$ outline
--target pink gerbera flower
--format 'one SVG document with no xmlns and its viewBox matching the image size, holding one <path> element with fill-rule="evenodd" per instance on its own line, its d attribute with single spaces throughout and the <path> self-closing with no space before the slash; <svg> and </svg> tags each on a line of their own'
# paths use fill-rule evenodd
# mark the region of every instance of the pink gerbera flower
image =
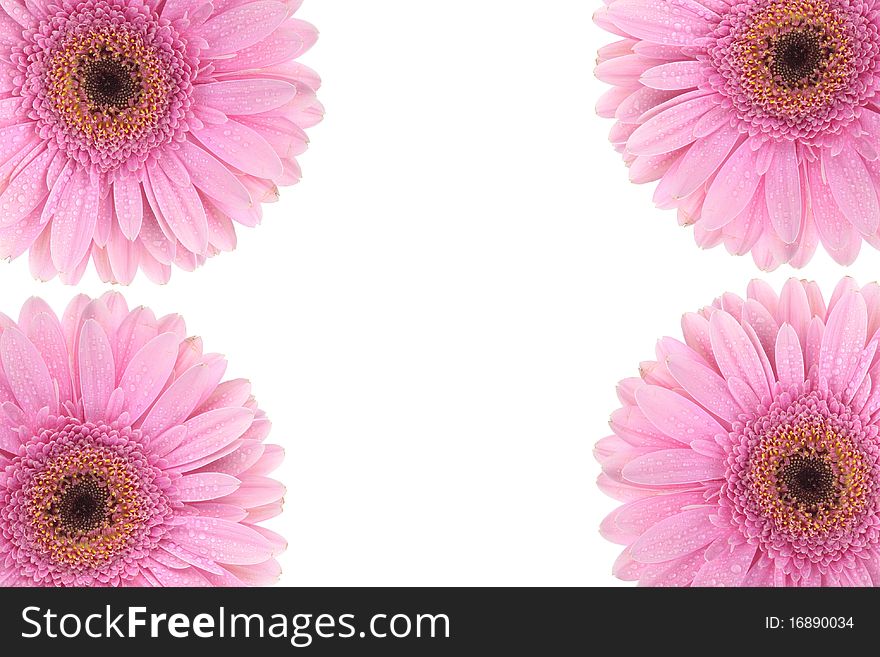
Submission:
<svg viewBox="0 0 880 657">
<path fill-rule="evenodd" d="M 16 258 L 30 248 L 32 274 L 44 280 L 59 274 L 64 282 L 77 283 L 91 258 L 102 280 L 129 284 L 140 267 L 154 281 L 167 282 L 172 264 L 191 271 L 211 255 L 235 248 L 235 223 L 253 227 L 261 220 L 261 203 L 277 200 L 277 186 L 295 184 L 301 175 L 295 158 L 307 148 L 304 129 L 318 122 L 323 111 L 314 94 L 320 80 L 311 70 L 294 61 L 316 41 L 314 27 L 292 16 L 302 1 L 234 0 L 211 3 L 186 0 L 7 0 L 0 9 L 0 258 Z"/>
<path fill-rule="evenodd" d="M 800 267 L 811 258 L 819 240 L 835 260 L 846 265 L 856 258 L 863 240 L 880 247 L 880 108 L 874 96 L 880 87 L 880 4 L 873 0 L 606 0 L 606 6 L 595 15 L 598 24 L 622 39 L 600 50 L 597 77 L 615 86 L 599 101 L 599 114 L 617 119 L 610 138 L 630 167 L 630 178 L 639 183 L 658 180 L 654 200 L 662 208 L 677 208 L 680 224 L 695 226 L 696 243 L 707 248 L 723 243 L 732 254 L 750 253 L 761 268 L 771 269 L 786 261 Z"/>
<path fill-rule="evenodd" d="M 623 406 L 610 417 L 613 435 L 598 442 L 595 453 L 603 468 L 598 483 L 603 491 L 624 503 L 601 524 L 604 537 L 626 546 L 614 567 L 615 576 L 650 586 L 850 586 L 880 586 L 880 285 L 872 284 L 860 289 L 848 278 L 841 281 L 827 305 L 815 284 L 789 279 L 779 295 L 761 281 L 751 283 L 746 300 L 727 293 L 709 307 L 683 317 L 684 342 L 668 337 L 658 341 L 657 360 L 641 364 L 641 378 L 622 380 L 617 390 Z"/>
<path fill-rule="evenodd" d="M 46 303 L 34 298 L 24 305 L 18 323 L 0 316 L 0 586 L 227 586 L 260 585 L 274 582 L 281 571 L 274 557 L 286 547 L 283 538 L 257 524 L 280 513 L 284 486 L 266 476 L 279 464 L 283 453 L 278 446 L 263 444 L 271 425 L 250 394 L 250 383 L 240 379 L 221 382 L 227 363 L 221 355 L 203 352 L 200 338 L 187 338 L 183 320 L 177 314 L 159 318 L 143 306 L 130 312 L 120 294 L 111 293 L 95 301 L 79 295 L 68 307 L 60 323 Z"/>
</svg>

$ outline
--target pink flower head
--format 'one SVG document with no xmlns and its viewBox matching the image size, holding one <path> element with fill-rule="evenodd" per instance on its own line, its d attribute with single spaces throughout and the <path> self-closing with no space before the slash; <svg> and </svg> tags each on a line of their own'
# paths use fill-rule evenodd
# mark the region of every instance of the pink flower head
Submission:
<svg viewBox="0 0 880 657">
<path fill-rule="evenodd" d="M 778 295 L 762 281 L 751 282 L 746 299 L 727 293 L 709 307 L 682 317 L 684 342 L 668 337 L 657 342 L 657 360 L 641 364 L 641 377 L 622 380 L 617 390 L 622 407 L 611 416 L 613 435 L 599 441 L 594 451 L 603 471 L 597 483 L 605 493 L 624 503 L 607 517 L 600 528 L 607 539 L 626 546 L 612 571 L 617 577 L 650 586 L 880 586 L 880 285 L 871 284 L 860 289 L 847 277 L 838 285 L 827 306 L 816 284 L 790 279 Z"/>
<path fill-rule="evenodd" d="M 302 1 L 232 0 L 213 4 L 187 0 L 7 0 L 0 9 L 0 257 L 14 259 L 30 249 L 31 270 L 36 277 L 75 283 L 82 277 L 90 257 L 102 280 L 128 284 L 140 268 L 155 282 L 168 282 L 172 264 L 190 271 L 216 253 L 235 248 L 235 223 L 253 227 L 261 220 L 261 203 L 277 200 L 278 186 L 297 183 L 301 174 L 296 159 L 307 147 L 306 129 L 319 121 L 323 110 L 314 93 L 320 83 L 316 74 L 294 60 L 312 46 L 317 36 L 313 26 L 292 17 Z"/>
<path fill-rule="evenodd" d="M 267 476 L 280 462 L 284 452 L 277 446 L 263 443 L 271 425 L 250 394 L 250 383 L 240 379 L 221 382 L 227 366 L 223 356 L 203 352 L 201 338 L 187 337 L 184 322 L 177 314 L 157 319 L 147 307 L 129 311 L 122 296 L 113 292 L 95 300 L 80 295 L 68 306 L 61 322 L 43 301 L 33 298 L 24 305 L 18 323 L 0 314 L 0 586 L 236 586 L 269 584 L 281 573 L 275 557 L 285 548 L 285 539 L 258 524 L 281 512 L 284 487 Z"/>
<path fill-rule="evenodd" d="M 639 184 L 658 180 L 654 200 L 661 208 L 676 208 L 681 225 L 694 225 L 696 242 L 705 249 L 723 243 L 729 252 L 740 255 L 750 252 L 759 268 L 772 269 L 787 261 L 798 268 L 808 262 L 820 241 L 837 263 L 849 264 L 856 258 L 863 240 L 880 247 L 880 109 L 874 97 L 880 86 L 880 4 L 874 0 L 609 0 L 596 15 L 597 24 L 621 38 L 600 50 L 596 76 L 615 86 L 599 101 L 598 114 L 616 120 L 610 139 L 630 167 L 630 178 Z"/>
</svg>

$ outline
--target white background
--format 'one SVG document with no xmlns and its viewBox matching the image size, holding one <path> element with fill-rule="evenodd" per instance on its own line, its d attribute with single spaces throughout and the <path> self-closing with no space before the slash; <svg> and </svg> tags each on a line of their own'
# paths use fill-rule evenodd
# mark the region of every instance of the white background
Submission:
<svg viewBox="0 0 880 657">
<path fill-rule="evenodd" d="M 726 289 L 743 295 L 748 280 L 759 273 L 749 258 L 733 258 L 720 249 L 701 251 L 671 213 L 652 208 L 650 187 L 635 187 L 605 138 L 611 122 L 595 117 L 593 106 L 605 87 L 591 77 L 596 48 L 611 40 L 590 22 L 599 0 L 446 0 L 442 3 L 407 0 L 307 0 L 297 16 L 317 24 L 323 36 L 303 61 L 322 73 L 327 119 L 311 132 L 312 148 L 302 159 L 305 179 L 268 210 L 259 229 L 242 228 L 237 252 L 220 255 L 194 274 L 175 272 L 169 285 L 160 288 L 141 278 L 125 292 L 130 304 L 184 314 L 191 332 L 230 359 L 229 377 L 246 376 L 275 424 L 271 438 L 287 448 L 287 460 L 277 474 L 288 486 L 286 513 L 272 526 L 289 538 L 282 585 L 612 585 L 610 570 L 618 549 L 598 536 L 598 522 L 615 504 L 596 490 L 592 443 L 608 433 L 607 417 L 616 407 L 615 382 L 636 374 L 639 361 L 651 358 L 657 337 L 677 334 L 680 314 L 704 305 Z M 44 296 L 59 312 L 77 290 L 96 295 L 107 289 L 90 270 L 79 289 L 31 281 L 25 258 L 1 267 L 0 309 L 15 316 L 26 296 Z M 821 252 L 799 276 L 817 279 L 828 294 L 843 271 Z M 877 277 L 880 255 L 868 246 L 850 273 L 863 284 Z M 794 270 L 785 267 L 764 276 L 778 287 Z"/>
</svg>

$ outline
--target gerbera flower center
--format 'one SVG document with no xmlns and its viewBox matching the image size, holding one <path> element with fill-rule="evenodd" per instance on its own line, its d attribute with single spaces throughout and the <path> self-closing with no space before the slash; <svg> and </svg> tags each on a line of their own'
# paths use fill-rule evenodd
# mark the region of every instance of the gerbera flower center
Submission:
<svg viewBox="0 0 880 657">
<path fill-rule="evenodd" d="M 790 458 L 787 464 L 781 467 L 777 475 L 777 480 L 781 498 L 790 505 L 802 505 L 807 513 L 813 513 L 822 505 L 834 505 L 837 498 L 833 468 L 824 455 L 804 456 L 799 454 Z"/>
<path fill-rule="evenodd" d="M 54 138 L 59 147 L 82 164 L 107 171 L 126 165 L 132 170 L 145 161 L 153 150 L 181 136 L 187 129 L 193 81 L 199 62 L 172 26 L 157 16 L 153 8 L 139 0 L 85 0 L 72 12 L 65 8 L 32 31 L 19 59 L 23 83 L 21 94 L 29 99 L 42 136 Z"/>
<path fill-rule="evenodd" d="M 742 425 L 735 425 L 731 435 L 733 442 L 726 475 L 726 497 L 732 505 L 733 520 L 747 538 L 756 540 L 770 556 L 787 559 L 794 556 L 825 565 L 838 558 L 850 545 L 859 543 L 871 527 L 873 515 L 878 507 L 878 488 L 880 484 L 880 453 L 876 445 L 876 430 L 866 428 L 861 418 L 825 392 L 811 391 L 794 398 L 787 393 L 775 401 L 759 416 Z"/>
<path fill-rule="evenodd" d="M 774 138 L 812 140 L 838 132 L 856 115 L 851 109 L 865 104 L 874 93 L 860 81 L 866 73 L 880 69 L 880 36 L 867 15 L 867 4 L 845 0 L 747 0 L 731 7 L 714 30 L 708 50 L 708 60 L 719 75 L 709 82 L 715 90 L 730 100 L 748 132 L 766 134 Z"/>
<path fill-rule="evenodd" d="M 96 109 L 101 108 L 111 108 L 122 109 L 128 106 L 132 101 L 136 102 L 140 94 L 140 85 L 136 70 L 131 64 L 124 63 L 113 57 L 107 57 L 84 63 L 80 71 L 81 84 L 92 107 Z"/>
<path fill-rule="evenodd" d="M 104 525 L 110 514 L 108 504 L 110 496 L 105 483 L 92 476 L 88 476 L 66 486 L 62 486 L 63 491 L 60 495 L 58 505 L 52 510 L 57 515 L 59 528 L 70 534 L 83 534 Z"/>
<path fill-rule="evenodd" d="M 98 572 L 118 574 L 125 571 L 126 565 L 148 553 L 164 533 L 166 520 L 174 511 L 167 487 L 171 484 L 144 452 L 140 432 L 130 428 L 85 423 L 75 418 L 60 417 L 55 419 L 26 445 L 27 455 L 13 460 L 14 476 L 19 485 L 12 493 L 5 509 L 0 509 L 0 516 L 16 517 L 20 530 L 12 539 L 22 552 L 22 567 L 30 568 L 32 555 L 39 555 L 40 564 L 32 564 L 35 578 L 48 582 L 65 581 L 70 583 L 80 576 L 90 578 Z"/>
<path fill-rule="evenodd" d="M 754 449 L 749 475 L 752 492 L 762 514 L 781 530 L 798 536 L 829 532 L 846 528 L 867 506 L 869 489 L 869 469 L 863 453 L 853 442 L 828 427 L 820 420 L 812 418 L 795 425 L 768 432 Z"/>
<path fill-rule="evenodd" d="M 770 49 L 771 70 L 787 87 L 804 86 L 813 82 L 816 75 L 821 70 L 821 65 L 829 59 L 830 51 L 824 46 L 820 35 L 811 29 L 802 31 L 792 31 L 778 37 Z"/>
</svg>

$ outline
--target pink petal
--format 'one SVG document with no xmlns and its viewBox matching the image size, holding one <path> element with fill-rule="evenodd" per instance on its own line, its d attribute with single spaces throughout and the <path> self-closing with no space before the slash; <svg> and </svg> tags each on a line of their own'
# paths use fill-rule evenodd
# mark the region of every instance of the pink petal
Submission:
<svg viewBox="0 0 880 657">
<path fill-rule="evenodd" d="M 221 125 L 207 126 L 195 133 L 197 138 L 214 154 L 222 160 L 246 173 L 259 177 L 272 180 L 281 176 L 283 172 L 283 166 L 277 154 L 267 142 L 255 130 L 231 119 Z"/>
<path fill-rule="evenodd" d="M 281 446 L 273 444 L 263 445 L 264 449 L 262 455 L 258 461 L 246 470 L 247 474 L 254 475 L 268 475 L 277 469 L 283 461 L 285 455 L 285 451 Z"/>
<path fill-rule="evenodd" d="M 652 526 L 664 519 L 677 514 L 687 507 L 703 505 L 706 501 L 703 491 L 687 491 L 689 492 L 658 495 L 634 501 L 624 505 L 618 509 L 614 519 L 615 524 L 623 531 L 631 535 L 639 536 Z"/>
<path fill-rule="evenodd" d="M 737 128 L 727 125 L 706 136 L 696 140 L 682 158 L 676 171 L 671 176 L 670 184 L 672 195 L 677 198 L 683 198 L 690 195 L 706 182 L 723 164 L 741 136 Z"/>
<path fill-rule="evenodd" d="M 686 392 L 692 396 L 697 402 L 725 421 L 733 422 L 743 411 L 730 395 L 725 380 L 714 371 L 699 362 L 682 357 L 672 355 L 667 360 L 667 365 L 672 375 Z"/>
<path fill-rule="evenodd" d="M 810 305 L 805 289 L 800 281 L 792 278 L 785 283 L 780 294 L 779 313 L 779 322 L 790 324 L 797 334 L 801 345 L 805 345 L 808 327 L 812 316 Z"/>
<path fill-rule="evenodd" d="M 832 195 L 830 188 L 822 178 L 820 161 L 806 163 L 811 196 L 811 207 L 813 216 L 822 241 L 826 248 L 837 250 L 842 248 L 849 243 L 849 233 L 855 233 L 853 226 L 840 210 Z"/>
<path fill-rule="evenodd" d="M 186 563 L 201 569 L 210 573 L 219 574 L 223 574 L 223 569 L 211 560 L 203 558 L 193 554 L 182 547 L 171 541 L 162 541 L 159 545 L 165 552 Z"/>
<path fill-rule="evenodd" d="M 206 252 L 208 243 L 207 220 L 203 206 L 197 192 L 190 186 L 176 186 L 156 164 L 148 165 L 149 182 L 159 208 L 153 210 L 158 210 L 183 246 L 194 253 L 202 254 Z"/>
<path fill-rule="evenodd" d="M 622 475 L 629 482 L 647 485 L 667 485 L 697 483 L 721 478 L 725 472 L 725 465 L 722 459 L 699 454 L 690 449 L 672 449 L 655 451 L 636 457 L 623 467 Z"/>
<path fill-rule="evenodd" d="M 196 473 L 185 475 L 178 480 L 176 484 L 181 500 L 185 502 L 192 502 L 212 500 L 235 492 L 240 486 L 239 480 L 229 475 L 221 473 Z"/>
<path fill-rule="evenodd" d="M 49 162 L 54 153 L 49 150 L 44 150 L 16 175 L 0 195 L 0 207 L 2 211 L 0 215 L 0 227 L 7 227 L 18 223 L 34 211 L 48 195 L 49 191 L 46 185 L 46 178 Z"/>
<path fill-rule="evenodd" d="M 214 57 L 225 54 L 237 52 L 262 40 L 278 27 L 287 16 L 287 7 L 280 2 L 266 1 L 259 1 L 237 6 L 211 18 L 201 27 L 200 36 L 208 42 L 209 47 L 201 52 L 202 56 Z"/>
<path fill-rule="evenodd" d="M 643 569 L 638 583 L 638 587 L 685 587 L 689 586 L 695 574 L 705 562 L 703 551 L 699 550 L 679 558 L 657 564 L 643 564 Z"/>
<path fill-rule="evenodd" d="M 80 386 L 85 419 L 93 422 L 104 419 L 110 396 L 115 387 L 115 365 L 112 351 L 108 337 L 98 322 L 91 318 L 82 325 L 78 353 Z"/>
<path fill-rule="evenodd" d="M 223 408 L 210 411 L 197 416 L 185 422 L 188 432 L 188 438 L 185 444 L 168 454 L 165 459 L 170 467 L 179 466 L 218 452 L 242 435 L 253 421 L 253 412 L 244 408 Z"/>
<path fill-rule="evenodd" d="M 695 88 L 707 78 L 702 62 L 688 60 L 667 63 L 652 67 L 641 76 L 640 81 L 644 86 L 659 89 L 681 90 Z"/>
<path fill-rule="evenodd" d="M 626 142 L 626 151 L 638 155 L 657 155 L 670 152 L 683 147 L 695 141 L 694 121 L 716 105 L 714 96 L 704 96 L 683 102 L 666 109 L 639 126 Z"/>
<path fill-rule="evenodd" d="M 714 439 L 715 435 L 728 433 L 725 429 L 701 407 L 675 392 L 659 386 L 647 385 L 636 391 L 636 399 L 641 410 L 650 421 L 666 435 L 686 444 L 697 438 Z"/>
<path fill-rule="evenodd" d="M 748 336 L 740 324 L 727 313 L 722 311 L 713 313 L 709 321 L 712 345 L 719 368 L 726 378 L 737 377 L 747 382 L 759 399 L 770 394 L 769 385 L 761 362 Z"/>
<path fill-rule="evenodd" d="M 778 381 L 785 386 L 801 385 L 805 379 L 803 352 L 797 334 L 791 325 L 785 323 L 779 330 L 775 347 L 776 368 Z"/>
<path fill-rule="evenodd" d="M 290 102 L 296 94 L 296 87 L 285 81 L 274 79 L 252 78 L 228 80 L 197 85 L 193 89 L 193 96 L 197 102 L 203 103 L 228 115 L 246 115 L 263 113 L 282 106 Z"/>
<path fill-rule="evenodd" d="M 217 563 L 242 565 L 257 564 L 273 557 L 273 547 L 265 537 L 250 527 L 217 518 L 193 517 L 182 517 L 179 525 L 172 528 L 168 533 L 169 538 L 198 556 L 209 559 Z"/>
<path fill-rule="evenodd" d="M 206 365 L 196 365 L 185 372 L 161 395 L 156 403 L 149 411 L 140 428 L 144 435 L 149 438 L 158 436 L 171 427 L 183 423 L 198 403 L 204 391 L 204 386 L 210 373 Z"/>
<path fill-rule="evenodd" d="M 822 165 L 833 197 L 844 216 L 864 235 L 874 234 L 880 225 L 880 206 L 871 177 L 862 159 L 848 143 L 837 156 L 831 156 L 831 149 L 822 149 Z"/>
<path fill-rule="evenodd" d="M 127 239 L 122 233 L 118 225 L 114 223 L 111 228 L 111 233 L 106 246 L 106 254 L 112 276 L 111 281 L 126 285 L 130 284 L 136 275 L 140 261 L 141 249 L 140 245 Z"/>
<path fill-rule="evenodd" d="M 116 342 L 114 350 L 117 368 L 117 378 L 121 380 L 123 373 L 134 355 L 150 341 L 158 335 L 158 327 L 155 316 L 149 308 L 139 307 L 129 313 L 120 324 L 116 332 Z"/>
<path fill-rule="evenodd" d="M 773 586 L 775 569 L 772 560 L 766 558 L 764 559 L 759 559 L 748 571 L 741 585 L 744 587 L 768 587 Z"/>
<path fill-rule="evenodd" d="M 99 183 L 90 179 L 88 171 L 77 166 L 59 197 L 52 213 L 52 227 L 50 247 L 53 263 L 59 272 L 70 272 L 74 270 L 87 253 L 93 237 L 97 220 L 100 192 Z"/>
<path fill-rule="evenodd" d="M 834 307 L 830 314 L 822 339 L 819 356 L 819 374 L 827 379 L 830 388 L 836 395 L 842 393 L 850 379 L 851 374 L 865 345 L 867 334 L 867 308 L 863 297 L 857 292 L 849 292 Z"/>
<path fill-rule="evenodd" d="M 701 215 L 701 225 L 710 230 L 719 229 L 726 225 L 744 210 L 752 199 L 760 181 L 760 177 L 756 171 L 756 154 L 751 147 L 751 143 L 747 140 L 739 146 L 721 168 L 710 186 L 703 205 Z"/>
<path fill-rule="evenodd" d="M 662 563 L 687 555 L 707 545 L 720 536 L 729 532 L 729 528 L 719 528 L 709 520 L 716 510 L 709 506 L 687 510 L 659 522 L 646 531 L 629 549 L 634 560 L 644 563 Z"/>
<path fill-rule="evenodd" d="M 113 188 L 113 197 L 116 217 L 122 234 L 129 240 L 134 240 L 139 234 L 143 220 L 143 192 L 141 186 L 133 176 L 121 176 L 114 181 Z"/>
<path fill-rule="evenodd" d="M 219 384 L 204 403 L 200 406 L 197 412 L 201 414 L 218 408 L 243 406 L 250 397 L 251 393 L 251 385 L 249 381 L 245 379 L 234 379 Z"/>
<path fill-rule="evenodd" d="M 154 559 L 148 559 L 145 566 L 159 582 L 161 586 L 168 587 L 207 587 L 211 585 L 209 581 L 195 568 L 177 569 L 171 569 L 161 564 Z"/>
<path fill-rule="evenodd" d="M 125 394 L 125 402 L 123 408 L 130 415 L 132 422 L 137 421 L 156 398 L 163 389 L 171 374 L 176 360 L 179 342 L 177 336 L 172 333 L 164 333 L 157 336 L 145 345 L 132 357 L 120 379 L 119 386 Z"/>
<path fill-rule="evenodd" d="M 247 518 L 248 512 L 242 508 L 227 504 L 216 502 L 197 502 L 186 505 L 198 511 L 200 516 L 222 518 L 234 522 L 239 522 Z"/>
<path fill-rule="evenodd" d="M 243 566 L 228 565 L 227 568 L 231 574 L 243 582 L 251 586 L 266 586 L 277 582 L 281 575 L 281 568 L 278 562 L 274 558 L 267 561 L 249 566 Z"/>
<path fill-rule="evenodd" d="M 628 34 L 638 38 L 660 44 L 681 46 L 692 45 L 708 32 L 710 23 L 692 12 L 693 4 L 678 0 L 620 0 L 610 5 L 607 9 L 608 18 L 616 25 Z"/>
<path fill-rule="evenodd" d="M 756 546 L 742 543 L 725 550 L 719 555 L 702 566 L 695 576 L 691 586 L 697 587 L 739 587 L 747 575 L 757 550 Z"/>
<path fill-rule="evenodd" d="M 73 399 L 69 366 L 69 359 L 60 324 L 54 314 L 50 312 L 37 312 L 26 324 L 22 324 L 22 328 L 26 330 L 28 338 L 40 353 L 47 367 L 51 378 L 58 383 L 60 399 L 64 400 Z"/>
<path fill-rule="evenodd" d="M 215 71 L 220 72 L 239 71 L 249 69 L 260 69 L 291 60 L 301 52 L 307 49 L 317 40 L 317 33 L 313 27 L 311 33 L 305 33 L 287 22 L 280 24 L 277 29 L 260 42 L 238 51 L 233 58 L 214 60 Z"/>
<path fill-rule="evenodd" d="M 248 475 L 240 476 L 241 484 L 239 489 L 223 498 L 222 502 L 235 505 L 247 509 L 251 509 L 275 503 L 282 499 L 287 489 L 279 482 L 267 477 Z"/>
<path fill-rule="evenodd" d="M 220 200 L 231 208 L 248 208 L 253 204 L 250 195 L 237 177 L 229 171 L 227 167 L 214 157 L 188 140 L 181 144 L 179 151 L 179 158 L 184 162 L 188 169 L 194 185 L 213 198 Z"/>
<path fill-rule="evenodd" d="M 799 161 L 797 147 L 793 141 L 784 140 L 776 145 L 772 165 L 765 176 L 765 191 L 767 206 L 772 226 L 781 240 L 787 244 L 795 242 L 800 231 L 803 202 L 801 191 Z"/>
<path fill-rule="evenodd" d="M 11 390 L 15 396 L 19 406 L 30 418 L 34 417 L 41 408 L 48 407 L 52 413 L 58 412 L 54 387 L 47 366 L 37 349 L 17 328 L 9 327 L 0 334 L 0 358 Z"/>
<path fill-rule="evenodd" d="M 651 447 L 665 447 L 672 448 L 681 446 L 679 442 L 666 435 L 645 417 L 644 413 L 636 406 L 625 406 L 613 412 L 610 418 L 610 425 L 612 429 L 618 436 L 629 444 L 638 447 L 646 446 Z"/>
</svg>

